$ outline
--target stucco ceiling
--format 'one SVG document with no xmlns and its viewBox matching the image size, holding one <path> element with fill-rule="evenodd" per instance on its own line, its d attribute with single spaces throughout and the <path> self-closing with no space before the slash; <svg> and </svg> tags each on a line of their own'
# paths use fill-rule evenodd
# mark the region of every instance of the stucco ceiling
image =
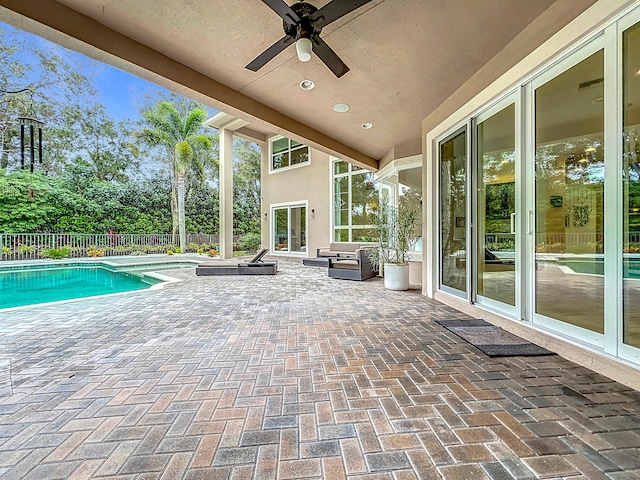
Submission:
<svg viewBox="0 0 640 480">
<path fill-rule="evenodd" d="M 325 28 L 321 36 L 352 70 L 338 80 L 314 55 L 310 62 L 302 63 L 297 60 L 294 46 L 290 47 L 256 73 L 244 69 L 245 65 L 283 35 L 281 19 L 259 0 L 59 0 L 58 3 L 70 8 L 116 32 L 136 41 L 284 115 L 280 128 L 287 129 L 287 120 L 291 119 L 374 159 L 379 159 L 394 146 L 421 139 L 421 121 L 553 3 L 567 0 L 374 0 Z M 298 85 L 302 79 L 311 79 L 317 84 L 313 91 L 302 91 Z M 351 108 L 348 113 L 337 114 L 331 109 L 335 103 L 348 103 Z M 0 4 L 19 11 L 19 1 L 0 0 Z M 224 110 L 226 98 L 217 98 L 211 105 Z M 317 7 L 322 7 L 328 0 L 308 0 Z M 363 122 L 371 122 L 375 126 L 368 130 L 360 128 Z M 247 111 L 247 117 L 260 120 L 259 113 Z M 593 1 L 583 0 L 584 8 Z M 298 129 L 295 135 L 302 135 L 304 129 Z"/>
</svg>

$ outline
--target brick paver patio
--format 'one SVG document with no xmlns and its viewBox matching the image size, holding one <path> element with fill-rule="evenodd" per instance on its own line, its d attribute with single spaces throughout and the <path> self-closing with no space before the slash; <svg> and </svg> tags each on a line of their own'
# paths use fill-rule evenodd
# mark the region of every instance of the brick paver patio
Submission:
<svg viewBox="0 0 640 480">
<path fill-rule="evenodd" d="M 640 478 L 640 394 L 558 356 L 490 358 L 436 324 L 433 320 L 465 316 L 416 292 L 389 292 L 378 278 L 363 283 L 328 279 L 324 268 L 302 267 L 300 260 L 282 260 L 276 277 L 195 277 L 193 268 L 168 273 L 185 280 L 163 289 L 0 313 L 0 378 L 10 379 L 0 390 L 0 479 L 75 479 L 303 479 L 521 479 L 542 478 L 625 479 Z"/>
</svg>

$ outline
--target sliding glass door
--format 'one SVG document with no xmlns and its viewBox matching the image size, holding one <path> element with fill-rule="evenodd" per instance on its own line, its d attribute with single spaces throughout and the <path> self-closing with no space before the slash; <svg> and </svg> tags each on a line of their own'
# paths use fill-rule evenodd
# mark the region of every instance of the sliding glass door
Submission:
<svg viewBox="0 0 640 480">
<path fill-rule="evenodd" d="M 574 51 L 475 116 L 464 127 L 438 141 L 437 180 L 439 199 L 439 288 L 511 318 L 532 323 L 617 358 L 640 364 L 640 185 L 640 6 L 604 29 L 588 43 Z"/>
<path fill-rule="evenodd" d="M 519 263 L 519 235 L 517 235 L 517 208 L 516 201 L 520 196 L 519 185 L 516 181 L 516 104 L 512 100 L 502 103 L 479 116 L 476 120 L 475 162 L 476 184 L 474 201 L 476 217 L 475 225 L 476 239 L 475 285 L 476 301 L 508 313 L 514 313 L 516 304 L 516 267 Z"/>
<path fill-rule="evenodd" d="M 467 297 L 468 288 L 467 283 L 467 190 L 468 186 L 467 171 L 467 132 L 465 128 L 440 143 L 440 220 L 441 224 L 440 237 L 440 264 L 441 268 L 440 287 L 461 296 Z"/>
<path fill-rule="evenodd" d="M 604 334 L 604 245 L 606 240 L 604 225 L 604 184 L 605 176 L 604 153 L 604 51 L 598 42 L 565 61 L 533 84 L 533 101 L 535 129 L 535 241 L 534 308 L 537 322 L 591 343 L 598 343 L 597 334 Z"/>
<path fill-rule="evenodd" d="M 623 80 L 622 84 L 623 100 L 623 129 L 622 136 L 623 140 L 622 151 L 623 164 L 622 181 L 622 254 L 623 266 L 622 271 L 623 317 L 622 340 L 624 349 L 628 346 L 640 348 L 640 267 L 640 23 L 623 30 L 622 37 Z M 629 351 L 629 356 L 637 358 L 638 352 Z"/>
<path fill-rule="evenodd" d="M 287 205 L 285 206 L 272 206 L 272 252 L 277 253 L 307 253 L 307 238 L 306 240 L 307 230 L 306 205 Z"/>
</svg>

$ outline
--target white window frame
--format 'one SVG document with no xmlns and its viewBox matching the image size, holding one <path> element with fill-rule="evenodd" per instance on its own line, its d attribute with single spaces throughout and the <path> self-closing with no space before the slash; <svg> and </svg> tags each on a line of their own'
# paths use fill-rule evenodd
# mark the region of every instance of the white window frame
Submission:
<svg viewBox="0 0 640 480">
<path fill-rule="evenodd" d="M 401 195 L 401 185 L 399 179 L 399 173 L 402 171 L 419 168 L 422 176 L 423 163 L 421 154 L 395 160 L 375 174 L 375 180 L 381 187 L 386 186 L 391 191 L 390 202 L 394 207 L 398 205 Z M 419 240 L 413 247 L 411 253 L 411 261 L 422 261 L 423 250 L 422 249 L 422 234 Z M 418 243 L 421 248 L 418 250 Z"/>
<path fill-rule="evenodd" d="M 373 172 L 363 168 L 355 172 L 352 171 L 353 164 L 335 157 L 330 157 L 331 161 L 330 177 L 331 181 L 331 196 L 330 200 L 331 222 L 331 242 L 337 242 L 335 234 L 337 230 L 344 230 L 348 231 L 348 242 L 353 242 L 353 230 L 370 229 L 375 229 L 376 225 L 353 225 L 352 220 L 352 179 L 353 175 L 362 175 Z M 335 183 L 335 179 L 348 177 L 348 225 L 336 226 Z M 345 161 L 348 166 L 347 172 L 335 174 L 335 163 Z M 379 184 L 381 188 L 381 183 L 374 177 L 374 182 Z"/>
<path fill-rule="evenodd" d="M 285 256 L 308 257 L 309 253 L 308 235 L 309 229 L 309 215 L 308 200 L 298 200 L 300 201 L 295 201 L 270 204 L 269 208 L 270 216 L 270 220 L 269 235 L 270 255 L 279 256 Z M 298 207 L 305 207 L 305 221 L 306 229 L 305 234 L 307 238 L 307 249 L 305 252 L 293 251 L 289 250 L 285 251 L 275 250 L 274 234 L 275 226 L 275 210 L 287 208 L 287 221 L 289 233 L 288 236 L 288 243 L 289 249 L 291 244 L 290 238 L 291 208 L 295 208 Z"/>
<path fill-rule="evenodd" d="M 292 149 L 291 146 L 292 139 L 281 135 L 270 137 L 268 142 L 269 154 L 269 174 L 278 173 L 294 169 L 311 165 L 312 150 L 307 144 L 302 144 Z M 305 162 L 278 168 L 273 168 L 273 143 L 281 139 L 287 139 L 289 143 L 289 147 L 286 151 L 291 159 L 291 151 L 300 150 L 303 148 L 307 148 L 307 156 L 308 160 Z"/>
</svg>

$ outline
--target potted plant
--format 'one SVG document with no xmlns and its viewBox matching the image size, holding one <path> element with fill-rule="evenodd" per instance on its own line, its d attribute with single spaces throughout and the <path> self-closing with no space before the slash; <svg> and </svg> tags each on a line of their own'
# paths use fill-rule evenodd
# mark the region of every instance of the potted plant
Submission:
<svg viewBox="0 0 640 480">
<path fill-rule="evenodd" d="M 407 205 L 400 208 L 390 205 L 388 199 L 383 198 L 379 206 L 375 224 L 378 236 L 377 243 L 370 249 L 370 260 L 383 276 L 385 287 L 391 290 L 407 290 L 409 286 L 409 261 L 414 246 L 421 235 L 421 213 L 419 207 Z"/>
</svg>

